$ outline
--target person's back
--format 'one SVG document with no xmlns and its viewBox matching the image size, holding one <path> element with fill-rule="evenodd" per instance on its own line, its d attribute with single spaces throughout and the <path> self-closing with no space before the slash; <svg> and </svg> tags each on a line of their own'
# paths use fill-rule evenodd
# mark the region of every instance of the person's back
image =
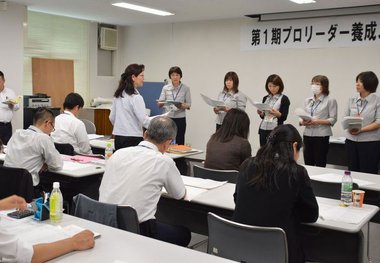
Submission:
<svg viewBox="0 0 380 263">
<path fill-rule="evenodd" d="M 271 133 L 266 144 L 258 152 L 255 158 L 248 158 L 241 166 L 234 197 L 236 205 L 233 217 L 233 220 L 240 223 L 259 226 L 278 227 L 282 228 L 286 233 L 288 243 L 289 259 L 290 263 L 296 263 L 304 262 L 302 249 L 297 237 L 297 229 L 301 222 L 315 222 L 318 218 L 318 205 L 311 186 L 310 179 L 305 168 L 296 163 L 302 143 L 302 139 L 297 130 L 292 125 L 279 125 Z"/>
<path fill-rule="evenodd" d="M 107 161 L 106 168 L 99 190 L 99 200 L 102 202 L 132 206 L 137 212 L 141 234 L 150 237 L 160 240 L 183 246 L 187 246 L 191 238 L 191 233 L 187 228 L 180 226 L 175 226 L 159 222 L 155 219 L 155 215 L 157 208 L 157 204 L 161 196 L 162 187 L 165 187 L 169 195 L 176 199 L 184 198 L 186 194 L 186 190 L 179 172 L 173 160 L 164 154 L 171 142 L 176 136 L 177 128 L 173 120 L 167 117 L 160 116 L 153 118 L 147 130 L 144 134 L 144 140 L 137 146 L 120 149 Z"/>
<path fill-rule="evenodd" d="M 7 146 L 7 152 L 4 163 L 4 166 L 10 167 L 23 168 L 27 170 L 32 174 L 34 187 L 39 184 L 39 172 L 44 169 L 44 164 L 46 164 L 48 168 L 54 170 L 61 169 L 63 165 L 62 159 L 58 151 L 55 149 L 53 141 L 48 134 L 54 129 L 54 123 L 53 125 L 54 118 L 53 114 L 48 109 L 42 109 L 36 113 L 37 119 L 28 129 L 17 131 L 11 138 Z"/>
<path fill-rule="evenodd" d="M 251 146 L 248 140 L 250 121 L 248 115 L 242 110 L 233 108 L 228 111 L 221 126 L 211 137 L 207 144 L 205 166 L 206 168 L 223 170 L 238 170 L 242 162 L 247 158 L 251 156 Z"/>
<path fill-rule="evenodd" d="M 251 146 L 248 140 L 244 138 L 235 135 L 230 141 L 226 142 L 221 142 L 212 138 L 208 141 L 207 145 L 206 156 L 204 167 L 212 169 L 227 170 L 238 170 L 243 161 L 247 158 L 251 156 Z"/>
<path fill-rule="evenodd" d="M 84 101 L 82 97 L 77 93 L 69 93 L 66 97 L 63 106 L 64 112 L 55 118 L 55 131 L 51 135 L 55 143 L 61 143 L 70 144 L 73 146 L 75 153 L 86 154 L 92 154 L 91 148 L 85 126 L 83 122 L 77 118 L 81 109 L 82 109 L 84 105 Z"/>
</svg>

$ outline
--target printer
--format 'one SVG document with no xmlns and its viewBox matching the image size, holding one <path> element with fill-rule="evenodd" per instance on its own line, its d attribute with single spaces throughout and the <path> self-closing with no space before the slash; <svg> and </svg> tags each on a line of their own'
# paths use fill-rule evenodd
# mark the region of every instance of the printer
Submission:
<svg viewBox="0 0 380 263">
<path fill-rule="evenodd" d="M 51 107 L 51 97 L 41 93 L 36 93 L 38 94 L 30 95 L 25 95 L 24 98 L 24 108 L 32 108 L 47 107 L 47 108 Z"/>
</svg>

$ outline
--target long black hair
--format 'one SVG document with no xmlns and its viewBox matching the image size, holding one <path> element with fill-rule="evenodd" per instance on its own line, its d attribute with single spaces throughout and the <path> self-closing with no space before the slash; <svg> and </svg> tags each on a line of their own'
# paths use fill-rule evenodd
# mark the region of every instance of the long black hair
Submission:
<svg viewBox="0 0 380 263">
<path fill-rule="evenodd" d="M 129 95 L 135 94 L 136 93 L 134 85 L 132 78 L 132 75 L 136 77 L 144 71 L 145 67 L 144 65 L 140 64 L 130 64 L 130 66 L 129 64 L 122 75 L 121 73 L 121 80 L 120 78 L 118 89 L 114 92 L 114 97 L 119 98 L 117 97 L 122 97 L 122 92 L 124 91 Z"/>
<path fill-rule="evenodd" d="M 250 120 L 246 112 L 242 110 L 235 108 L 231 108 L 227 113 L 220 128 L 211 136 L 212 140 L 218 141 L 223 143 L 232 140 L 235 135 L 246 139 L 248 138 L 249 132 Z"/>
<path fill-rule="evenodd" d="M 244 164 L 249 166 L 254 165 L 256 169 L 254 176 L 253 175 L 249 175 L 248 183 L 257 187 L 270 189 L 277 186 L 277 177 L 285 174 L 289 175 L 289 180 L 299 172 L 299 168 L 294 157 L 294 153 L 293 144 L 297 142 L 296 149 L 298 152 L 302 146 L 302 138 L 296 128 L 290 124 L 278 125 L 270 134 L 268 137 L 267 143 L 259 149 L 255 158 L 250 158 L 248 163 Z"/>
</svg>

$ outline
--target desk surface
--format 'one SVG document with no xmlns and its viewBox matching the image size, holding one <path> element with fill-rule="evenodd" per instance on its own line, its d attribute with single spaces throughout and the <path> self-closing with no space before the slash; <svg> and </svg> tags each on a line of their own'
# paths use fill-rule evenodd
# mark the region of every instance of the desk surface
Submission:
<svg viewBox="0 0 380 263">
<path fill-rule="evenodd" d="M 192 202 L 214 207 L 231 210 L 234 210 L 235 204 L 233 199 L 233 195 L 235 190 L 235 184 L 228 183 L 222 186 L 205 192 L 193 198 L 191 202 Z M 372 217 L 376 214 L 379 209 L 377 206 L 369 205 L 363 205 L 362 208 L 349 207 L 345 208 L 349 212 L 353 212 L 360 211 L 365 214 L 364 218 L 361 222 L 357 224 L 347 223 L 343 221 L 335 220 L 331 220 L 319 218 L 317 222 L 310 224 L 314 226 L 319 227 L 336 230 L 344 232 L 351 232 L 349 233 L 358 232 L 366 224 L 367 224 Z M 321 211 L 322 210 L 333 209 L 335 205 L 338 211 L 341 212 L 340 201 L 331 199 L 316 197 Z"/>
<path fill-rule="evenodd" d="M 88 262 L 138 263 L 157 262 L 155 263 L 199 262 L 220 263 L 232 261 L 204 253 L 163 242 L 121 230 L 85 220 L 64 214 L 63 222 L 59 225 L 64 226 L 73 224 L 83 228 L 87 228 L 95 232 L 100 233 L 100 238 L 96 239 L 94 248 L 89 250 L 70 253 L 54 260 L 49 262 L 79 262 L 83 263 Z M 23 224 L 30 224 L 31 226 L 42 225 L 49 225 L 49 220 L 42 223 L 36 222 L 29 217 Z"/>
<path fill-rule="evenodd" d="M 357 172 L 353 172 L 352 170 L 351 175 L 355 182 L 355 179 L 362 180 L 370 182 L 370 184 L 362 185 L 360 184 L 360 180 L 358 184 L 360 189 L 367 190 L 371 190 L 380 192 L 380 175 L 376 174 L 372 174 Z M 332 173 L 333 174 L 342 175 L 343 177 L 344 171 L 342 170 L 330 168 L 325 168 L 305 165 L 305 169 L 306 168 L 311 179 L 316 175 Z"/>
<path fill-rule="evenodd" d="M 99 139 L 92 139 L 94 140 L 90 140 L 90 143 L 91 147 L 102 149 L 105 149 L 106 147 L 107 142 L 110 141 L 112 144 L 113 150 L 114 148 L 114 142 L 113 140 Z M 203 152 L 202 150 L 193 149 L 194 151 L 187 153 L 178 154 L 172 153 L 166 153 L 164 154 L 174 159 L 181 158 L 199 154 Z"/>
</svg>

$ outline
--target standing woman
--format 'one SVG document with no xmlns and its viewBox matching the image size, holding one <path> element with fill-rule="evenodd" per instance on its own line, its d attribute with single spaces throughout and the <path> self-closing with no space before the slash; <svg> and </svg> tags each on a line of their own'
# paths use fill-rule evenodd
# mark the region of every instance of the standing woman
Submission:
<svg viewBox="0 0 380 263">
<path fill-rule="evenodd" d="M 249 158 L 241 165 L 235 192 L 234 197 L 236 205 L 233 216 L 233 220 L 240 223 L 258 226 L 271 227 L 280 227 L 285 231 L 287 240 L 289 256 L 289 263 L 300 263 L 305 261 L 303 255 L 301 243 L 298 238 L 300 223 L 305 222 L 311 223 L 317 221 L 319 212 L 317 201 L 313 192 L 307 170 L 302 166 L 297 164 L 297 160 L 299 156 L 299 151 L 302 145 L 302 138 L 294 126 L 287 124 L 276 127 L 268 137 L 268 142 L 258 150 L 256 157 Z"/>
<path fill-rule="evenodd" d="M 221 126 L 228 110 L 232 108 L 237 108 L 245 111 L 247 99 L 245 95 L 241 92 L 239 92 L 238 88 L 239 84 L 239 80 L 238 76 L 235 72 L 231 71 L 227 72 L 224 78 L 224 86 L 223 91 L 218 94 L 218 100 L 224 102 L 226 106 L 222 108 L 214 108 L 214 112 L 217 114 L 216 123 L 216 129 L 218 130 Z"/>
<path fill-rule="evenodd" d="M 113 134 L 115 138 L 115 150 L 122 148 L 138 145 L 143 139 L 143 127 L 147 127 L 149 124 L 149 118 L 146 113 L 145 107 L 145 103 L 142 96 L 139 93 L 137 89 L 143 86 L 144 78 L 144 65 L 140 64 L 130 64 L 125 70 L 121 77 L 118 88 L 115 92 L 111 112 L 109 118 L 113 126 Z"/>
<path fill-rule="evenodd" d="M 172 83 L 164 86 L 160 95 L 158 105 L 161 109 L 166 103 L 162 101 L 172 101 L 172 104 L 164 109 L 169 112 L 167 116 L 171 118 L 176 124 L 178 129 L 176 139 L 176 143 L 180 145 L 185 145 L 186 119 L 186 109 L 189 110 L 191 106 L 191 99 L 190 88 L 181 82 L 182 76 L 182 71 L 179 66 L 175 66 L 170 68 L 168 73 L 170 80 L 171 78 Z"/>
<path fill-rule="evenodd" d="M 361 129 L 356 129 L 346 130 L 346 150 L 348 158 L 348 164 L 349 170 L 377 174 L 378 172 L 378 165 L 380 157 L 380 98 L 375 94 L 378 84 L 378 79 L 374 72 L 370 71 L 366 71 L 359 74 L 356 78 L 356 89 L 360 96 L 351 98 L 345 111 L 345 116 L 359 116 L 363 118 L 363 124 Z"/>
<path fill-rule="evenodd" d="M 322 75 L 317 75 L 312 78 L 311 85 L 313 96 L 306 99 L 304 105 L 304 110 L 313 118 L 310 120 L 301 120 L 299 124 L 305 126 L 304 137 L 303 135 L 304 143 L 304 161 L 306 165 L 309 165 L 322 167 L 326 167 L 326 160 L 329 147 L 329 139 L 332 135 L 332 131 L 331 127 L 337 122 L 337 103 L 335 99 L 329 97 L 329 81 L 327 77 Z"/>
<path fill-rule="evenodd" d="M 265 88 L 268 93 L 269 94 L 262 98 L 262 102 L 270 106 L 272 110 L 268 111 L 262 111 L 258 110 L 257 112 L 262 119 L 259 130 L 260 146 L 263 146 L 266 142 L 268 136 L 273 129 L 278 125 L 282 125 L 287 118 L 290 104 L 289 98 L 282 93 L 284 89 L 284 85 L 282 79 L 277 74 L 273 74 L 268 77 L 266 81 Z"/>
</svg>

